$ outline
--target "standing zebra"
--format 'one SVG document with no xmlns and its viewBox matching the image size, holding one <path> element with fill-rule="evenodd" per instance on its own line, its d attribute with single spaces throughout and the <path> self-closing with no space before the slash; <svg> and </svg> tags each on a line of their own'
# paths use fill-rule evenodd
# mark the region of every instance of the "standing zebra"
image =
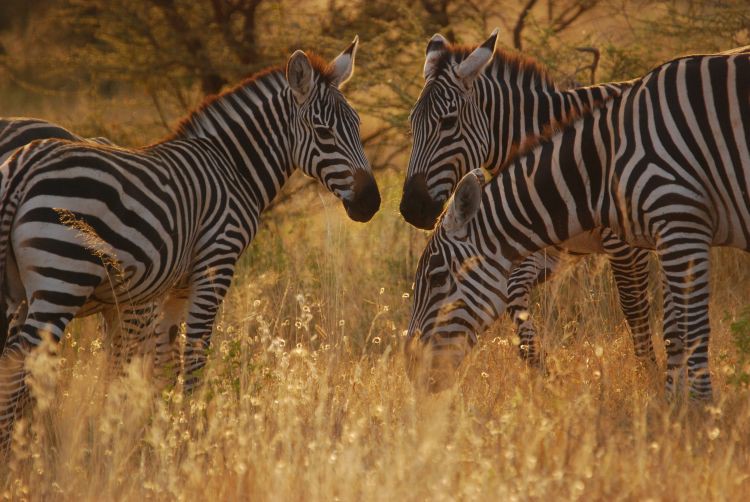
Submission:
<svg viewBox="0 0 750 502">
<path fill-rule="evenodd" d="M 184 318 L 187 328 L 183 359 L 184 391 L 193 390 L 204 367 L 216 312 L 231 283 L 236 260 L 254 238 L 261 213 L 297 167 L 318 180 L 342 201 L 351 219 L 367 222 L 379 208 L 380 197 L 359 137 L 359 118 L 338 89 L 352 75 L 357 39 L 329 65 L 298 50 L 289 59 L 285 73 L 280 67 L 258 74 L 232 90 L 210 100 L 184 120 L 172 138 L 144 149 L 127 149 L 48 140 L 31 144 L 12 156 L 6 167 L 9 180 L 0 204 L 0 272 L 3 302 L 17 313 L 6 324 L 18 326 L 0 359 L 0 441 L 7 446 L 12 424 L 28 395 L 23 362 L 47 331 L 56 342 L 72 317 L 96 312 L 111 306 L 141 305 L 163 297 L 155 336 L 166 334 L 174 339 Z M 164 356 L 173 359 L 175 350 Z"/>
<path fill-rule="evenodd" d="M 104 323 L 110 347 L 109 354 L 116 372 L 137 353 L 156 352 L 158 348 L 148 349 L 146 341 L 148 334 L 147 326 L 151 324 L 156 313 L 154 303 L 140 308 L 125 308 L 122 313 L 113 308 L 104 310 Z M 83 138 L 60 126 L 43 120 L 31 118 L 0 118 L 0 168 L 5 160 L 9 158 L 14 151 L 33 141 L 52 138 L 73 141 L 87 141 L 99 144 L 114 145 L 109 139 L 103 137 Z M 0 354 L 2 353 L 7 333 L 3 331 L 0 335 Z M 4 192 L 4 170 L 0 169 L 0 194 Z M 6 317 L 14 313 L 6 312 Z M 160 375 L 164 380 L 167 375 Z M 167 342 L 163 340 L 160 347 Z"/>
<path fill-rule="evenodd" d="M 449 45 L 441 35 L 435 35 L 428 43 L 424 70 L 425 86 L 410 116 L 414 140 L 400 208 L 405 220 L 420 228 L 431 229 L 458 180 L 474 165 L 481 165 L 495 173 L 512 156 L 518 145 L 555 124 L 601 104 L 630 86 L 632 82 L 606 84 L 563 91 L 558 89 L 545 70 L 531 58 L 506 53 L 496 48 L 498 29 L 482 45 L 473 50 Z M 508 309 L 517 327 L 520 355 L 534 366 L 543 362 L 534 325 L 528 314 L 531 288 L 549 279 L 563 265 L 565 256 L 582 257 L 591 253 L 608 253 L 618 291 L 620 304 L 632 334 L 636 355 L 651 361 L 655 360 L 649 325 L 648 274 L 648 251 L 631 248 L 606 229 L 593 231 L 531 255 L 514 269 L 509 282 Z"/>
<path fill-rule="evenodd" d="M 437 380 L 432 388 L 440 388 L 487 325 L 501 314 L 508 301 L 507 281 L 514 264 L 539 250 L 600 226 L 609 228 L 628 244 L 656 250 L 671 297 L 675 329 L 664 332 L 667 351 L 667 395 L 673 395 L 686 370 L 692 397 L 710 400 L 712 393 L 708 363 L 709 247 L 730 246 L 750 251 L 750 55 L 685 56 L 658 67 L 617 96 L 514 159 L 484 186 L 484 172 L 478 168 L 463 178 L 427 246 L 418 265 L 412 314 L 408 331 L 409 339 L 423 342 L 407 344 L 412 370 L 423 354 L 419 345 L 427 345 L 427 374 Z"/>
</svg>

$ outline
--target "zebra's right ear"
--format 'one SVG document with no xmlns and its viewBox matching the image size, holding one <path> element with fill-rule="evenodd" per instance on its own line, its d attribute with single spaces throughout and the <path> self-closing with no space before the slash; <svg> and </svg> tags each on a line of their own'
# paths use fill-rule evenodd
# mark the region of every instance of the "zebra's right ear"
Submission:
<svg viewBox="0 0 750 502">
<path fill-rule="evenodd" d="M 288 62 L 286 69 L 286 77 L 293 94 L 298 104 L 304 103 L 312 92 L 314 83 L 314 72 L 311 64 L 306 54 L 302 50 L 298 50 L 293 53 Z"/>
<path fill-rule="evenodd" d="M 347 49 L 334 59 L 330 67 L 332 71 L 332 83 L 335 87 L 339 88 L 351 78 L 354 68 L 354 63 L 359 40 L 358 35 L 357 35 Z"/>
<path fill-rule="evenodd" d="M 424 67 L 424 77 L 426 81 L 434 72 L 437 66 L 438 60 L 445 50 L 449 42 L 440 34 L 435 34 L 428 43 L 426 50 L 426 57 Z"/>
<path fill-rule="evenodd" d="M 475 80 L 482 70 L 492 61 L 499 31 L 497 27 L 485 42 L 470 53 L 459 65 L 456 71 L 457 75 L 461 80 L 465 88 L 468 90 L 472 89 Z"/>
<path fill-rule="evenodd" d="M 478 211 L 482 200 L 482 190 L 484 183 L 484 175 L 480 169 L 475 169 L 462 178 L 449 202 L 448 208 L 442 221 L 443 227 L 449 232 L 453 233 L 462 230 L 470 220 L 474 218 Z"/>
</svg>

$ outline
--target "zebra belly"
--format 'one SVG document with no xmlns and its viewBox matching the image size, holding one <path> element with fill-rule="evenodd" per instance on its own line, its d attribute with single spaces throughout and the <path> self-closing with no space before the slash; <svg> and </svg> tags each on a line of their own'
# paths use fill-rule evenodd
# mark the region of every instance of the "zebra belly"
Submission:
<svg viewBox="0 0 750 502">
<path fill-rule="evenodd" d="M 602 238 L 599 230 L 593 230 L 579 234 L 567 240 L 560 244 L 561 249 L 562 248 L 569 253 L 578 254 L 604 253 L 604 249 L 602 245 Z"/>
</svg>

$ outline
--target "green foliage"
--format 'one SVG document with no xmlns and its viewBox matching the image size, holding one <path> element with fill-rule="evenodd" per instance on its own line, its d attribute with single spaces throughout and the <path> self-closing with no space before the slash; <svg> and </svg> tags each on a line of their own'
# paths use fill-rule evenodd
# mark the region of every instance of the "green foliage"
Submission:
<svg viewBox="0 0 750 502">
<path fill-rule="evenodd" d="M 733 373 L 728 376 L 728 382 L 738 387 L 747 388 L 750 386 L 750 307 L 746 307 L 741 313 L 739 318 L 731 324 L 731 335 L 733 344 L 737 354 L 737 359 L 735 363 Z"/>
</svg>

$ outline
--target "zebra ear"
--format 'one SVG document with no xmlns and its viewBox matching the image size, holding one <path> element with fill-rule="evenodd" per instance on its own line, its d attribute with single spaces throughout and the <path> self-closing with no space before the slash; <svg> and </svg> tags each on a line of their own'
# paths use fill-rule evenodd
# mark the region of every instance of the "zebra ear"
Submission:
<svg viewBox="0 0 750 502">
<path fill-rule="evenodd" d="M 347 49 L 334 59 L 331 64 L 332 84 L 339 88 L 350 79 L 353 73 L 356 51 L 357 51 L 359 38 L 357 35 Z"/>
<path fill-rule="evenodd" d="M 442 223 L 443 227 L 449 232 L 456 232 L 464 228 L 467 223 L 476 215 L 479 209 L 482 198 L 482 189 L 484 182 L 484 176 L 480 169 L 475 169 L 463 177 L 459 183 L 450 201 Z"/>
<path fill-rule="evenodd" d="M 306 54 L 302 50 L 298 50 L 293 53 L 288 62 L 286 70 L 286 77 L 293 94 L 298 104 L 302 104 L 308 98 L 312 91 L 314 83 L 314 74 L 312 66 Z"/>
<path fill-rule="evenodd" d="M 492 59 L 495 49 L 499 28 L 496 28 L 487 40 L 464 59 L 459 65 L 456 71 L 457 75 L 462 81 L 466 89 L 470 90 L 473 86 L 474 81 L 479 74 Z"/>
<path fill-rule="evenodd" d="M 428 43 L 426 50 L 426 55 L 424 67 L 424 76 L 425 80 L 432 76 L 437 66 L 437 63 L 440 57 L 446 49 L 448 42 L 441 34 L 435 34 Z"/>
</svg>

